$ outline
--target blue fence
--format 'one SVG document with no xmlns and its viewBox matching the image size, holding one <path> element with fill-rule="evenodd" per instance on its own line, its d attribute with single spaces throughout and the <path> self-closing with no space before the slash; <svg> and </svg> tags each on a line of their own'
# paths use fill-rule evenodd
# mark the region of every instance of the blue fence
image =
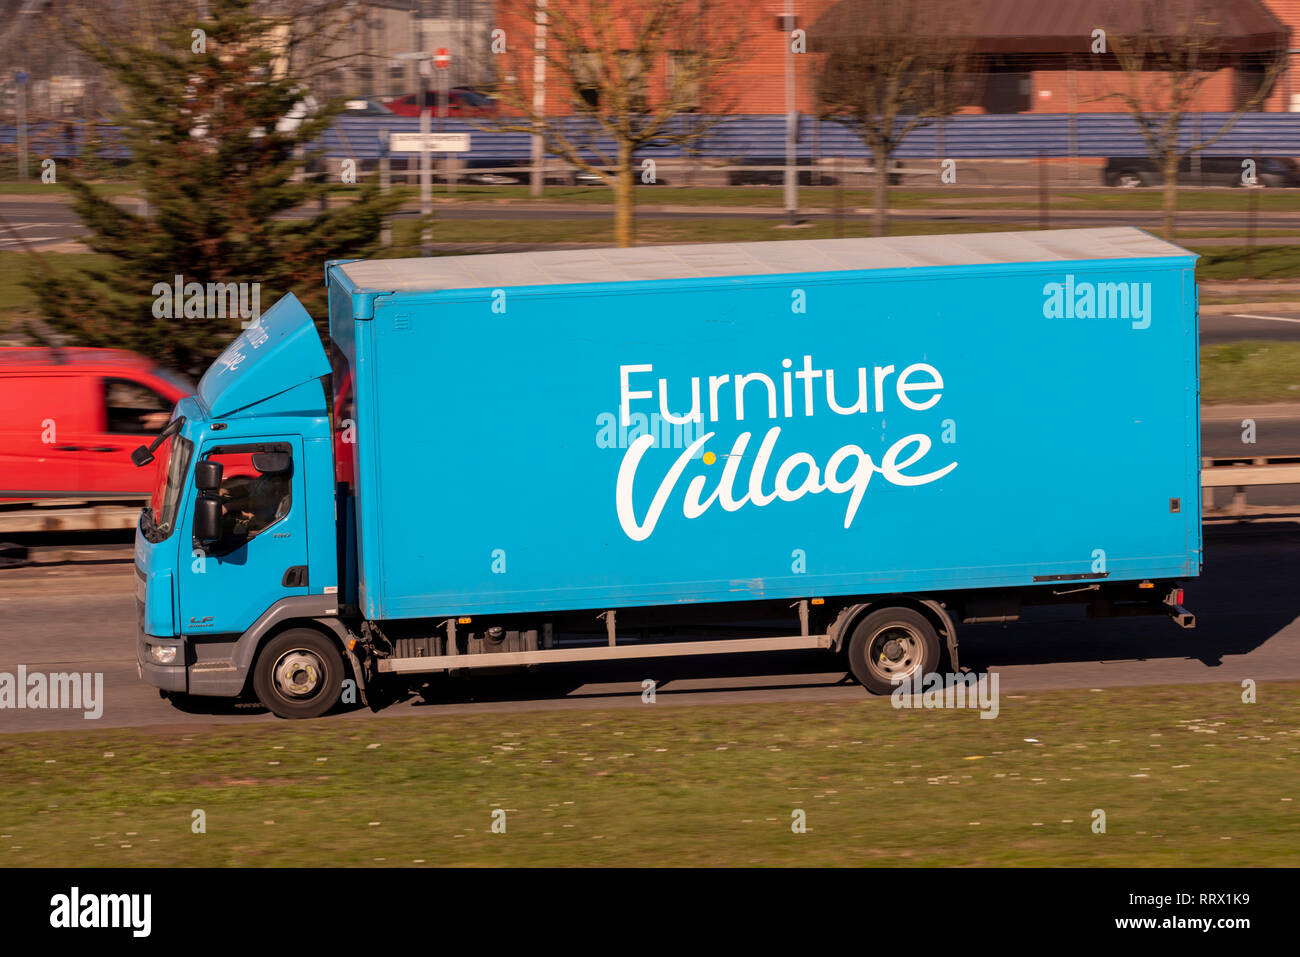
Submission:
<svg viewBox="0 0 1300 957">
<path fill-rule="evenodd" d="M 1126 114 L 1021 114 L 1013 115 L 965 115 L 912 131 L 896 154 L 902 159 L 984 158 L 1145 156 L 1148 151 L 1133 119 Z M 699 156 L 741 162 L 784 158 L 784 117 L 780 115 L 730 116 L 714 127 L 690 150 Z M 1226 135 L 1204 150 L 1205 155 L 1300 156 L 1300 114 L 1256 113 L 1242 115 Z M 316 145 L 328 156 L 375 160 L 385 154 L 386 132 L 419 132 L 417 117 L 341 117 Z M 123 159 L 128 154 L 115 127 L 67 127 L 47 124 L 35 126 L 28 132 L 31 153 L 63 160 L 77 155 L 94 144 L 97 153 L 107 159 Z M 871 152 L 847 126 L 805 116 L 799 121 L 798 148 L 801 160 L 823 157 L 868 158 Z M 461 121 L 447 120 L 442 131 L 471 133 L 473 149 L 467 156 L 476 166 L 526 161 L 531 153 L 529 134 L 488 132 Z M 1184 144 L 1201 142 L 1218 132 L 1230 113 L 1189 114 L 1179 131 Z M 683 156 L 686 148 L 674 145 L 645 149 L 642 155 L 671 158 Z M 17 129 L 0 125 L 0 149 L 14 148 Z"/>
</svg>

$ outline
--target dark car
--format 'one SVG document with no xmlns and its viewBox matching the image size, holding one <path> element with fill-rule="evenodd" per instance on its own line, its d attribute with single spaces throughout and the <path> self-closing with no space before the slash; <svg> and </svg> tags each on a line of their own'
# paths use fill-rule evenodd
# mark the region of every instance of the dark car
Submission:
<svg viewBox="0 0 1300 957">
<path fill-rule="evenodd" d="M 447 115 L 453 117 L 469 116 L 474 117 L 495 116 L 498 112 L 497 101 L 481 93 L 467 88 L 459 87 L 448 90 Z M 384 105 L 394 113 L 401 116 L 418 117 L 422 107 L 420 94 L 412 93 L 385 102 Z M 424 100 L 433 115 L 437 115 L 439 107 L 439 98 L 436 90 L 425 90 Z"/>
<path fill-rule="evenodd" d="M 731 186 L 761 185 L 766 186 L 780 186 L 784 184 L 784 175 L 785 158 L 762 157 L 733 158 L 730 165 L 744 168 L 732 169 L 727 172 L 727 184 Z M 826 186 L 835 185 L 836 181 L 834 177 L 819 170 L 809 169 L 811 161 L 803 157 L 797 164 L 800 168 L 797 174 L 798 184 L 802 186 Z M 901 177 L 891 176 L 891 183 L 898 185 L 901 181 Z"/>
<path fill-rule="evenodd" d="M 1282 157 L 1207 156 L 1202 154 L 1195 165 L 1192 157 L 1182 157 L 1178 169 L 1178 181 L 1184 185 L 1225 186 L 1244 186 L 1243 174 L 1249 171 L 1248 161 L 1254 161 L 1255 185 L 1277 188 L 1289 188 L 1300 187 L 1300 167 L 1294 159 Z M 1164 177 L 1158 161 L 1148 157 L 1130 157 L 1126 158 L 1109 158 L 1103 170 L 1103 182 L 1109 187 L 1163 186 Z M 1193 168 L 1199 164 L 1199 172 Z"/>
</svg>

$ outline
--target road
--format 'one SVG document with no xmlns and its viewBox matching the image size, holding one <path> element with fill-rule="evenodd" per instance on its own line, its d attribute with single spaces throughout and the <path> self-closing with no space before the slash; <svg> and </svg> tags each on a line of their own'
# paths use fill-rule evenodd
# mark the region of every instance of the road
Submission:
<svg viewBox="0 0 1300 957">
<path fill-rule="evenodd" d="M 1163 618 L 1087 621 L 1077 609 L 1036 611 L 1034 619 L 1008 626 L 964 626 L 961 632 L 963 664 L 980 671 L 997 670 L 1005 695 L 1037 689 L 1222 681 L 1300 679 L 1300 547 L 1300 525 L 1283 528 L 1208 530 L 1204 577 L 1188 583 L 1187 605 L 1200 618 L 1196 630 L 1182 630 Z M 218 701 L 194 714 L 177 709 L 137 679 L 134 661 L 134 617 L 131 567 L 125 562 L 86 567 L 30 568 L 0 571 L 0 672 L 77 670 L 103 673 L 105 706 L 101 719 L 89 722 L 77 711 L 0 710 L 0 732 L 101 727 L 167 727 L 276 721 L 254 706 L 232 706 Z M 382 716 L 420 714 L 434 720 L 442 714 L 584 708 L 643 708 L 641 682 L 648 677 L 658 681 L 657 704 L 670 706 L 768 701 L 803 702 L 859 700 L 864 693 L 821 653 L 784 653 L 688 661 L 575 666 L 542 676 L 442 680 L 376 713 L 364 710 L 318 720 L 373 720 Z"/>
<path fill-rule="evenodd" d="M 1279 303 L 1275 308 L 1262 305 L 1237 307 L 1243 311 L 1226 314 L 1206 314 L 1204 310 L 1200 318 L 1199 338 L 1202 346 L 1246 339 L 1258 339 L 1274 341 L 1300 341 L 1300 310 L 1292 303 Z"/>
</svg>

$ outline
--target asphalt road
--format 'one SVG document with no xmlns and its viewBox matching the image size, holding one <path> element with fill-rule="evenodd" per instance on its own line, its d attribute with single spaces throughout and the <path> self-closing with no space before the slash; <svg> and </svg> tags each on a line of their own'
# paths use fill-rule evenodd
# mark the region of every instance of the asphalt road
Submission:
<svg viewBox="0 0 1300 957">
<path fill-rule="evenodd" d="M 1000 673 L 1001 693 L 1013 695 L 1030 689 L 1112 687 L 1160 683 L 1300 679 L 1300 593 L 1295 586 L 1300 570 L 1300 526 L 1208 532 L 1204 577 L 1188 583 L 1187 606 L 1199 616 L 1198 628 L 1184 631 L 1162 617 L 1088 621 L 1078 609 L 1042 610 L 1019 624 L 966 626 L 961 631 L 963 665 Z M 13 569 L 0 572 L 0 672 L 79 670 L 104 674 L 104 715 L 93 722 L 72 711 L 1 710 L 0 732 L 101 727 L 163 727 L 276 721 L 255 706 L 232 706 L 220 701 L 194 713 L 179 710 L 136 678 L 131 566 L 122 563 L 83 567 Z M 439 681 L 378 712 L 360 710 L 317 720 L 372 720 L 379 716 L 422 714 L 433 720 L 442 714 L 584 708 L 641 708 L 641 681 L 650 676 L 658 682 L 657 706 L 776 701 L 859 701 L 865 696 L 824 653 L 784 653 L 668 662 L 573 666 L 538 675 Z"/>
</svg>

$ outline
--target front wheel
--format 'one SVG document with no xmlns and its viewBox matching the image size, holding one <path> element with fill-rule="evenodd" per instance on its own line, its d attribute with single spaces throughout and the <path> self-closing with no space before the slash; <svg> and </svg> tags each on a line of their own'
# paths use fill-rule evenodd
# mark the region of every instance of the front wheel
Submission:
<svg viewBox="0 0 1300 957">
<path fill-rule="evenodd" d="M 260 702 L 277 716 L 284 718 L 308 718 L 321 716 L 339 701 L 343 677 L 343 663 L 337 644 L 313 629 L 301 628 L 287 631 L 271 640 L 262 650 L 254 666 L 254 689 Z"/>
<path fill-rule="evenodd" d="M 889 695 L 900 681 L 916 673 L 923 675 L 937 671 L 940 662 L 941 648 L 938 633 L 929 620 L 919 612 L 908 608 L 895 607 L 877 610 L 864 617 L 855 628 L 848 644 L 848 663 L 853 676 L 872 694 Z"/>
</svg>

